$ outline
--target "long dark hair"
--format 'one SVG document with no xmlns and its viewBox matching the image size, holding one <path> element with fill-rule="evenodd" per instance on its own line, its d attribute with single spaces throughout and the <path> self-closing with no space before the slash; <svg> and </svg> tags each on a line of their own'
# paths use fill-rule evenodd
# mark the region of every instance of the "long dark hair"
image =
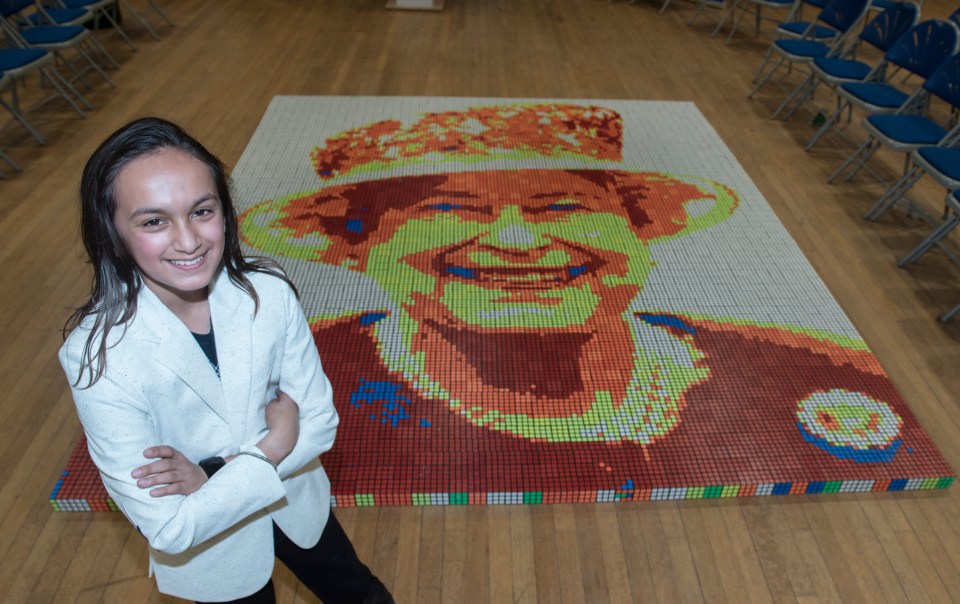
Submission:
<svg viewBox="0 0 960 604">
<path fill-rule="evenodd" d="M 206 164 L 212 173 L 221 204 L 225 228 L 224 254 L 221 262 L 231 281 L 249 294 L 258 308 L 260 299 L 245 273 L 260 272 L 271 274 L 283 279 L 296 291 L 295 287 L 276 264 L 266 258 L 245 259 L 241 251 L 237 217 L 223 163 L 175 123 L 159 118 L 147 117 L 132 121 L 109 136 L 90 157 L 83 171 L 80 189 L 81 213 L 81 237 L 93 271 L 90 299 L 71 314 L 64 328 L 65 336 L 89 316 L 93 322 L 83 351 L 83 362 L 74 385 L 78 385 L 85 372 L 89 376 L 88 387 L 97 381 L 106 369 L 109 332 L 115 327 L 126 325 L 137 313 L 137 297 L 144 284 L 138 268 L 113 223 L 116 209 L 115 186 L 119 173 L 134 160 L 169 149 L 182 152 Z"/>
</svg>

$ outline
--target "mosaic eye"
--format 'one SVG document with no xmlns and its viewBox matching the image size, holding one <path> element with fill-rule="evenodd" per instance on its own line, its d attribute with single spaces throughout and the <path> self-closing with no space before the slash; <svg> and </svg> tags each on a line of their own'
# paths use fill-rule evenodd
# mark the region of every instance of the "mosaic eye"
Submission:
<svg viewBox="0 0 960 604">
<path fill-rule="evenodd" d="M 446 203 L 444 204 L 431 204 L 423 207 L 422 209 L 429 210 L 434 210 L 446 212 L 457 210 L 464 207 L 460 204 L 452 204 Z"/>
</svg>

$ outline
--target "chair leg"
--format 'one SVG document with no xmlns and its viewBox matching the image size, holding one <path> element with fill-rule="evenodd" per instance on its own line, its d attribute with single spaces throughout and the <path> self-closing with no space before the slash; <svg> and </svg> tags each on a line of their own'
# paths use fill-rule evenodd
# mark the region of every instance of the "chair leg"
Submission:
<svg viewBox="0 0 960 604">
<path fill-rule="evenodd" d="M 40 145 L 46 145 L 46 140 L 42 135 L 22 114 L 19 109 L 19 105 L 15 88 L 11 88 L 12 92 L 12 104 L 9 104 L 0 97 L 0 105 L 10 112 L 14 119 L 21 124 Z"/>
<path fill-rule="evenodd" d="M 879 141 L 874 141 L 872 138 L 868 140 L 869 146 L 866 152 L 854 165 L 845 178 L 846 183 L 850 181 L 854 178 L 861 168 L 863 168 L 868 160 L 882 147 Z M 872 172 L 876 177 L 876 172 Z"/>
<path fill-rule="evenodd" d="M 104 57 L 109 64 L 115 69 L 119 69 L 119 64 L 99 41 L 95 35 L 90 34 L 89 39 L 96 53 Z"/>
<path fill-rule="evenodd" d="M 924 254 L 945 237 L 960 224 L 960 216 L 955 214 L 943 223 L 932 233 L 898 262 L 898 266 L 902 268 L 907 264 L 916 261 Z"/>
<path fill-rule="evenodd" d="M 176 27 L 174 23 L 166 14 L 154 0 L 148 0 L 148 2 L 153 9 L 172 27 Z M 664 4 L 661 8 L 661 12 L 670 2 L 670 0 L 666 0 Z"/>
<path fill-rule="evenodd" d="M 817 130 L 805 146 L 805 151 L 810 151 L 812 148 L 833 125 L 837 122 L 843 110 L 841 109 L 825 120 L 824 124 Z"/>
<path fill-rule="evenodd" d="M 808 89 L 813 85 L 815 86 L 815 77 L 811 74 L 793 90 L 775 110 L 771 115 L 771 119 L 776 119 L 782 110 L 788 107 L 793 100 L 799 98 L 798 105 L 802 103 L 809 95 Z M 794 113 L 791 110 L 790 114 Z"/>
<path fill-rule="evenodd" d="M 740 0 L 743 1 L 743 6 L 741 9 L 739 14 L 733 23 L 729 32 L 725 40 L 725 44 L 729 44 L 732 38 L 738 29 L 746 12 L 749 8 L 750 0 Z"/>
<path fill-rule="evenodd" d="M 93 110 L 93 106 L 76 89 L 70 82 L 64 79 L 56 70 L 51 68 L 46 75 L 58 92 L 82 118 L 86 118 L 86 114 L 74 100 L 74 97 L 89 109 Z M 41 73 L 45 72 L 47 68 L 41 68 Z M 66 91 L 68 90 L 73 93 L 73 97 Z"/>
<path fill-rule="evenodd" d="M 803 96 L 797 99 L 793 106 L 782 118 L 785 121 L 790 119 L 800 108 L 807 101 L 814 98 L 815 92 L 821 81 L 815 77 L 814 79 L 809 88 Z"/>
<path fill-rule="evenodd" d="M 841 166 L 834 171 L 827 179 L 827 183 L 832 184 L 835 179 L 863 153 L 868 148 L 873 139 L 869 139 L 859 147 L 845 160 Z"/>
<path fill-rule="evenodd" d="M 113 88 L 116 89 L 116 84 L 112 80 L 90 56 L 78 45 L 77 51 L 96 72 Z"/>
<path fill-rule="evenodd" d="M 780 66 L 785 62 L 785 58 L 781 58 L 767 73 L 756 85 L 754 88 L 749 94 L 747 98 L 750 99 L 771 79 L 773 75 Z"/>
<path fill-rule="evenodd" d="M 119 0 L 125 10 L 135 18 L 155 39 L 160 40 L 161 38 L 158 33 L 154 30 L 141 14 L 131 7 L 126 0 Z"/>
<path fill-rule="evenodd" d="M 862 217 L 866 220 L 876 220 L 891 207 L 923 176 L 924 172 L 918 167 L 914 166 L 911 170 L 906 173 L 879 198 L 875 203 Z"/>
<path fill-rule="evenodd" d="M 5 153 L 0 149 L 0 158 L 14 169 L 14 171 L 18 172 L 22 171 L 21 167 L 17 164 Z"/>
<path fill-rule="evenodd" d="M 102 9 L 97 13 L 107 19 L 111 26 L 123 39 L 130 48 L 134 51 L 138 50 L 122 28 L 110 14 L 108 10 Z"/>
<path fill-rule="evenodd" d="M 947 322 L 951 320 L 960 310 L 960 303 L 950 310 L 941 315 L 938 320 L 942 322 Z"/>
</svg>

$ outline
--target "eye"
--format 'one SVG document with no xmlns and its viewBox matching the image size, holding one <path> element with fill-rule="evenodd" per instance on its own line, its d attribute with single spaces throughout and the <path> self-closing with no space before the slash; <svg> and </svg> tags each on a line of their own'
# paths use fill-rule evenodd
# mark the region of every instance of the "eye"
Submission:
<svg viewBox="0 0 960 604">
<path fill-rule="evenodd" d="M 146 228 L 156 228 L 162 225 L 162 220 L 159 218 L 150 218 L 143 222 L 142 226 Z"/>
<path fill-rule="evenodd" d="M 461 209 L 463 206 L 460 204 L 443 203 L 441 204 L 430 204 L 422 207 L 422 209 L 427 210 L 434 210 L 443 212 L 447 212 Z"/>
<path fill-rule="evenodd" d="M 551 204 L 547 206 L 547 210 L 566 212 L 574 211 L 579 210 L 583 210 L 587 209 L 583 205 L 576 203 L 558 203 L 556 204 Z"/>
<path fill-rule="evenodd" d="M 452 203 L 437 203 L 420 206 L 419 211 L 424 212 L 430 211 L 437 212 L 455 212 L 460 215 L 471 214 L 477 214 L 485 216 L 492 215 L 492 209 L 488 206 L 481 206 L 468 204 Z"/>
</svg>

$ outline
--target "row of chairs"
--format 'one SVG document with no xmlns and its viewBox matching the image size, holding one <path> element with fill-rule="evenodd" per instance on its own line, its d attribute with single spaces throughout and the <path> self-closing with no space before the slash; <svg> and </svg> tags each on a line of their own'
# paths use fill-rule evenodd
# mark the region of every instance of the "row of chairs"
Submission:
<svg viewBox="0 0 960 604">
<path fill-rule="evenodd" d="M 904 173 L 865 214 L 864 219 L 876 220 L 896 203 L 906 200 L 914 211 L 918 207 L 906 199 L 906 192 L 926 174 L 948 190 L 944 211 L 945 220 L 923 241 L 899 261 L 901 268 L 937 245 L 960 224 L 957 214 L 960 209 L 960 121 L 960 54 L 959 8 L 946 20 L 929 20 L 919 23 L 919 7 L 907 2 L 892 4 L 867 23 L 854 44 L 821 44 L 807 37 L 802 44 L 776 39 L 770 48 L 782 58 L 763 78 L 763 65 L 758 72 L 758 82 L 750 97 L 770 80 L 773 71 L 783 63 L 807 65 L 809 74 L 774 111 L 772 117 L 791 117 L 801 105 L 812 98 L 817 85 L 824 84 L 835 92 L 837 106 L 806 144 L 808 151 L 828 132 L 845 132 L 837 127 L 846 112 L 849 121 L 854 110 L 867 114 L 862 125 L 867 137 L 827 179 L 832 183 L 845 172 L 848 182 L 863 168 L 881 180 L 883 176 L 871 168 L 868 162 L 881 148 L 906 154 Z M 863 0 L 831 0 L 817 19 L 838 31 L 834 41 L 850 32 L 852 15 L 864 14 Z M 857 59 L 855 53 L 858 44 L 868 44 L 885 53 L 874 66 Z M 920 82 L 911 89 L 893 81 L 893 74 L 906 74 L 909 82 Z M 959 305 L 940 315 L 942 321 L 949 320 L 960 311 Z M 931 109 L 937 100 L 946 107 L 938 118 Z M 846 20 L 836 18 L 842 14 Z"/>
<path fill-rule="evenodd" d="M 881 148 L 907 154 L 903 173 L 863 216 L 874 221 L 896 204 L 904 201 L 912 211 L 920 212 L 919 207 L 906 198 L 906 192 L 926 175 L 947 189 L 943 219 L 933 232 L 898 262 L 901 267 L 917 260 L 960 225 L 960 53 L 960 7 L 946 19 L 919 20 L 923 1 L 869 0 L 699 0 L 689 25 L 710 5 L 724 10 L 712 35 L 716 35 L 728 21 L 734 22 L 725 41 L 729 43 L 748 10 L 753 9 L 759 35 L 763 9 L 783 9 L 787 16 L 773 28 L 774 37 L 754 78 L 754 87 L 748 95 L 750 99 L 768 84 L 777 83 L 773 76 L 782 68 L 804 68 L 806 75 L 773 112 L 771 118 L 790 119 L 800 108 L 815 99 L 815 94 L 822 85 L 834 92 L 835 106 L 832 111 L 818 110 L 813 123 L 822 122 L 804 147 L 809 151 L 829 133 L 853 140 L 846 127 L 855 111 L 866 114 L 863 125 L 867 137 L 827 180 L 832 183 L 845 172 L 848 182 L 862 169 L 883 180 L 883 176 L 868 163 Z M 945 322 L 960 312 L 960 303 L 938 317 Z M 936 102 L 946 105 L 945 115 L 937 119 L 932 108 Z M 815 18 L 805 20 L 802 13 L 805 6 L 819 10 Z M 663 0 L 661 13 L 672 0 Z"/>
<path fill-rule="evenodd" d="M 26 113 L 54 100 L 61 99 L 82 118 L 93 106 L 78 89 L 78 84 L 90 88 L 83 75 L 93 72 L 112 88 L 117 87 L 105 70 L 120 65 L 94 35 L 91 25 L 105 23 L 135 51 L 135 46 L 114 15 L 116 8 L 121 7 L 124 14 L 136 20 L 156 38 L 160 36 L 146 19 L 125 0 L 56 0 L 55 4 L 48 0 L 0 0 L 0 34 L 4 42 L 0 45 L 0 103 L 25 130 L 41 145 L 46 143 L 45 137 L 26 119 Z M 22 107 L 18 82 L 31 75 L 38 75 L 41 85 L 50 89 L 50 94 L 27 109 Z M 172 27 L 173 22 L 153 0 L 148 0 L 151 7 Z M 18 172 L 21 168 L 1 151 L 0 158 Z"/>
</svg>

